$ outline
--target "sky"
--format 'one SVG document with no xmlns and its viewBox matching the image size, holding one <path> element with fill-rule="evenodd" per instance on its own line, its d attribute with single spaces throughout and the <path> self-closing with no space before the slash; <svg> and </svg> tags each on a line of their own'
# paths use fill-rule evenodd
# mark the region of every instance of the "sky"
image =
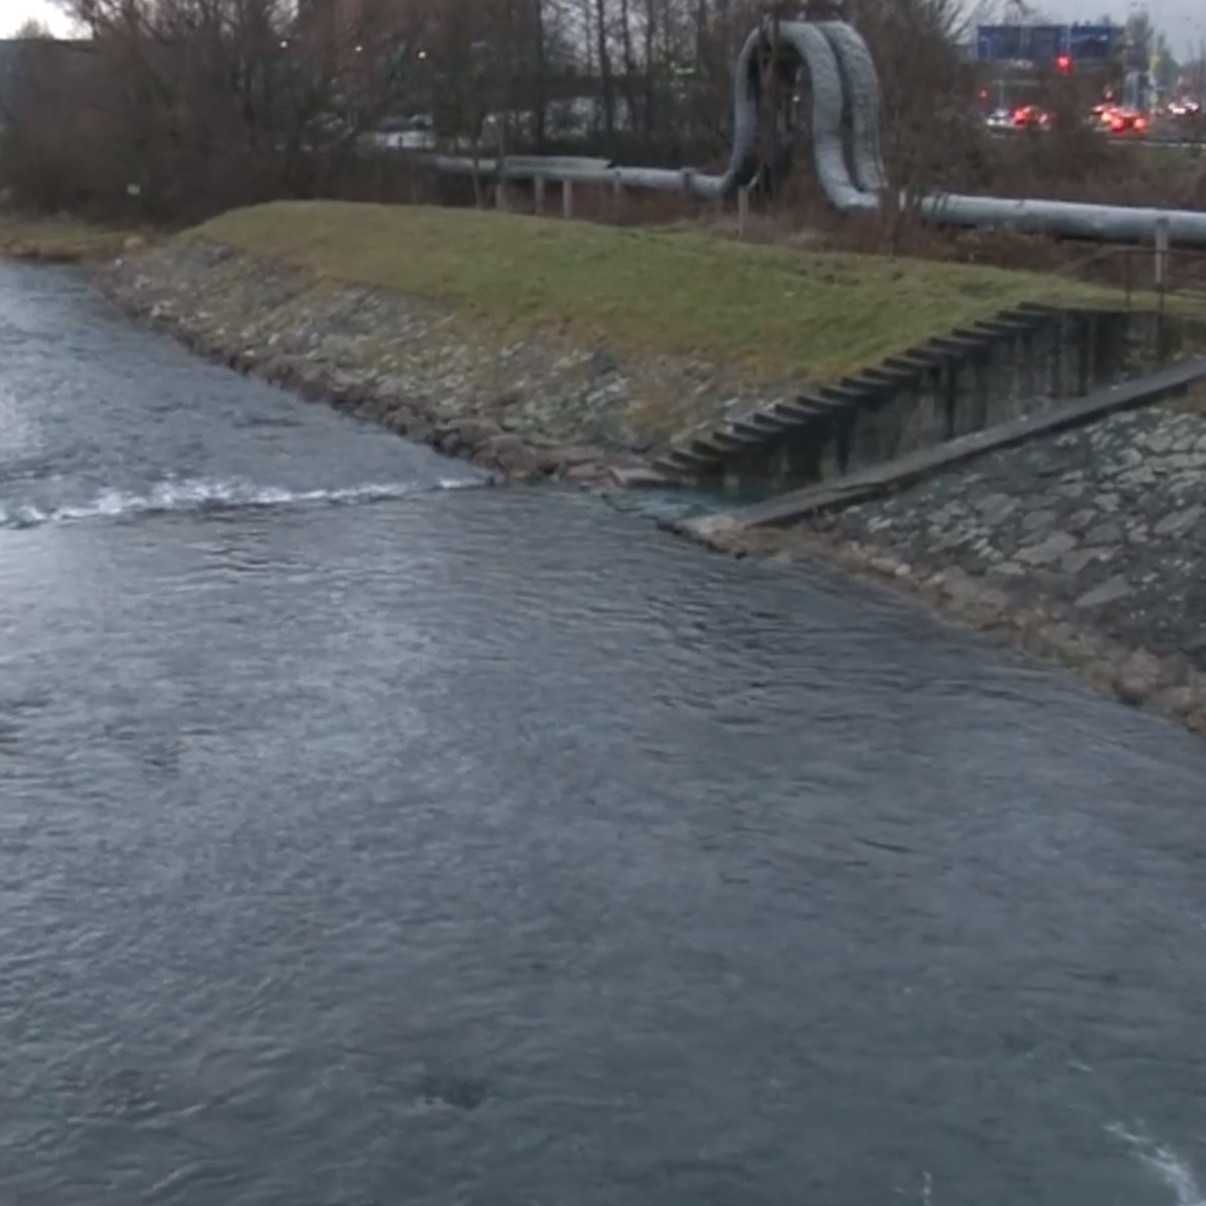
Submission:
<svg viewBox="0 0 1206 1206">
<path fill-rule="evenodd" d="M 50 27 L 52 32 L 59 35 L 67 35 L 71 29 L 71 24 L 63 15 L 61 10 L 47 0 L 0 0 L 0 36 L 9 36 L 30 18 L 35 18 Z"/>
<path fill-rule="evenodd" d="M 1199 43 L 1206 39 L 1206 4 L 1201 0 L 1148 0 L 1144 5 L 1150 13 L 1156 26 L 1167 34 L 1176 55 L 1183 59 L 1196 56 Z M 1108 13 L 1112 18 L 1122 22 L 1131 8 L 1140 6 L 1128 0 L 1033 0 L 1033 6 L 1056 20 L 1094 20 Z M 0 0 L 0 36 L 10 35 L 27 19 L 34 17 L 48 24 L 55 34 L 70 33 L 70 24 L 49 0 Z"/>
</svg>

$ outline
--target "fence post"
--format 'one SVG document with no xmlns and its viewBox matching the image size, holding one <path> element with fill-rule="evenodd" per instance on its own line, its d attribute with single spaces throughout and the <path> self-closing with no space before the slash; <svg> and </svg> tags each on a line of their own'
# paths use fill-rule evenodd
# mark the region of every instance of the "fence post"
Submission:
<svg viewBox="0 0 1206 1206">
<path fill-rule="evenodd" d="M 612 214 L 613 220 L 619 220 L 622 213 L 623 186 L 621 172 L 617 169 L 612 172 L 611 184 L 612 192 Z"/>
<path fill-rule="evenodd" d="M 534 211 L 536 215 L 543 215 L 545 206 L 545 181 L 543 177 L 537 176 L 533 182 L 534 206 Z"/>
<path fill-rule="evenodd" d="M 496 208 L 501 211 L 506 211 L 508 207 L 508 201 L 506 191 L 505 159 L 500 156 L 496 166 L 496 179 L 495 194 Z"/>
<path fill-rule="evenodd" d="M 737 196 L 738 208 L 738 236 L 739 240 L 744 238 L 749 212 L 749 185 L 739 187 Z"/>
<path fill-rule="evenodd" d="M 1169 221 L 1167 217 L 1157 218 L 1155 229 L 1155 278 L 1158 300 L 1156 343 L 1156 355 L 1157 363 L 1162 363 L 1166 354 L 1165 301 L 1167 284 L 1169 251 Z"/>
<path fill-rule="evenodd" d="M 573 215 L 573 181 L 567 178 L 562 180 L 562 200 L 563 218 L 567 220 L 572 219 Z"/>
<path fill-rule="evenodd" d="M 1167 267 L 1169 248 L 1170 225 L 1167 217 L 1161 217 L 1156 220 L 1155 227 L 1155 287 L 1162 297 L 1166 285 Z"/>
</svg>

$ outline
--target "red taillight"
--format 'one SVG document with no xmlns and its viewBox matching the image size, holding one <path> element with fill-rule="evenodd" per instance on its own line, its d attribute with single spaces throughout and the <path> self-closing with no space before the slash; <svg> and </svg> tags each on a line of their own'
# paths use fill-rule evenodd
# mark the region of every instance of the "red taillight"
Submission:
<svg viewBox="0 0 1206 1206">
<path fill-rule="evenodd" d="M 1111 131 L 1116 132 L 1122 132 L 1125 128 L 1125 122 L 1117 117 L 1111 120 L 1110 125 Z"/>
<path fill-rule="evenodd" d="M 1147 128 L 1148 122 L 1145 118 L 1139 117 L 1135 119 L 1134 126 L 1136 130 L 1143 130 Z"/>
</svg>

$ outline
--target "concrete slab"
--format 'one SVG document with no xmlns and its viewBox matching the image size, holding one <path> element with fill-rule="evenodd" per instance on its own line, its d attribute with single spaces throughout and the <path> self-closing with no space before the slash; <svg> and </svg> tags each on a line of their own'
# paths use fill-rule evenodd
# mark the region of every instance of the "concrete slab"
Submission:
<svg viewBox="0 0 1206 1206">
<path fill-rule="evenodd" d="M 1181 392 L 1206 377 L 1206 357 L 1179 362 L 1143 378 L 1099 390 L 1064 405 L 961 437 L 835 480 L 788 493 L 762 503 L 722 515 L 707 516 L 684 522 L 680 529 L 703 540 L 720 532 L 768 526 L 783 526 L 822 511 L 843 507 L 901 489 L 933 474 L 988 453 L 1089 423 L 1119 411 L 1141 407 Z"/>
</svg>

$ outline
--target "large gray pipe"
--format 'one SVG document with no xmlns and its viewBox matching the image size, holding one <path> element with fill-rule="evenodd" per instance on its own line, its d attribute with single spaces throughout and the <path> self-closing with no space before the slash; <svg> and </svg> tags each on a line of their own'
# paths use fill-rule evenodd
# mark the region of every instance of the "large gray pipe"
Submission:
<svg viewBox="0 0 1206 1206">
<path fill-rule="evenodd" d="M 974 227 L 992 227 L 1113 242 L 1152 242 L 1161 221 L 1167 222 L 1170 244 L 1206 246 L 1206 212 L 1074 203 L 1037 199 L 1019 199 L 953 194 L 933 194 L 921 199 L 921 213 L 926 219 L 937 223 Z"/>
<path fill-rule="evenodd" d="M 812 153 L 818 180 L 828 200 L 842 213 L 877 210 L 888 187 L 881 157 L 879 134 L 880 91 L 873 61 L 863 38 L 845 22 L 781 22 L 777 31 L 778 52 L 793 55 L 809 74 L 812 91 Z M 444 171 L 496 173 L 506 178 L 530 179 L 536 176 L 686 193 L 705 199 L 727 198 L 752 181 L 758 170 L 757 142 L 760 95 L 760 56 L 770 45 L 767 28 L 759 28 L 748 37 L 737 60 L 734 84 L 733 145 L 728 168 L 722 176 L 680 169 L 622 167 L 595 160 L 506 159 L 501 163 L 437 157 L 435 166 Z M 999 228 L 1116 242 L 1151 242 L 1163 221 L 1172 244 L 1206 246 L 1206 213 L 1201 212 L 936 193 L 922 198 L 919 211 L 926 220 L 941 224 Z"/>
<path fill-rule="evenodd" d="M 793 53 L 808 70 L 812 93 L 811 132 L 815 170 L 827 198 L 841 211 L 876 209 L 884 177 L 878 151 L 878 84 L 866 45 L 850 27 L 836 22 L 818 24 L 783 21 L 778 30 L 779 47 Z M 758 80 L 759 52 L 767 45 L 765 30 L 758 29 L 747 40 L 737 61 L 734 97 L 734 135 L 729 167 L 724 176 L 693 174 L 688 187 L 693 194 L 706 199 L 730 196 L 753 179 L 757 169 L 756 146 L 760 92 Z M 646 169 L 619 169 L 625 182 L 659 188 L 661 176 Z M 665 173 L 667 187 L 678 187 L 682 173 Z M 859 84 L 858 103 L 852 103 L 848 119 L 847 103 L 855 97 L 847 82 Z M 848 160 L 845 135 L 848 123 L 852 134 L 851 154 Z"/>
</svg>

